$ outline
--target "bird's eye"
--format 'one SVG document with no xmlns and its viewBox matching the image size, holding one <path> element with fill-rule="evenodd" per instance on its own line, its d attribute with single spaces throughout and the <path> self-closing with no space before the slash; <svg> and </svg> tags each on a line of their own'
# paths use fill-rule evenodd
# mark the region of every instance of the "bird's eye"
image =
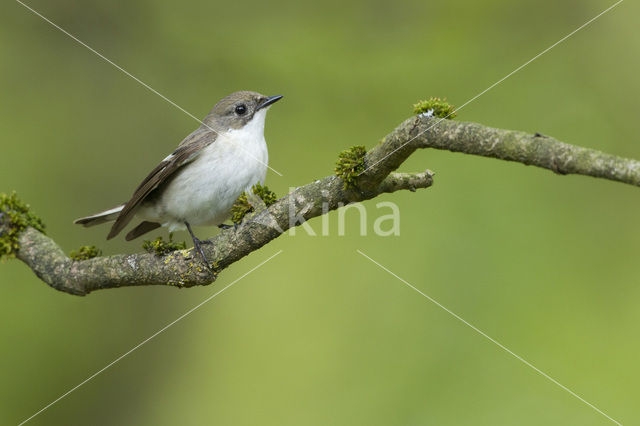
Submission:
<svg viewBox="0 0 640 426">
<path fill-rule="evenodd" d="M 242 104 L 235 107 L 235 113 L 239 115 L 244 115 L 247 111 L 247 107 L 243 104 Z"/>
</svg>

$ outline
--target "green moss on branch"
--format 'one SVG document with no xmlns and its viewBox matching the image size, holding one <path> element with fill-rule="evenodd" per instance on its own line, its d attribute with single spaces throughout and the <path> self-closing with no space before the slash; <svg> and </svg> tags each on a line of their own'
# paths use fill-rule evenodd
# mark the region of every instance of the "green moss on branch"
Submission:
<svg viewBox="0 0 640 426">
<path fill-rule="evenodd" d="M 344 184 L 344 189 L 355 188 L 357 185 L 357 176 L 365 170 L 365 160 L 366 150 L 364 146 L 354 146 L 349 149 L 341 152 L 336 163 L 335 174 L 343 180 Z"/>
<path fill-rule="evenodd" d="M 182 250 L 186 249 L 186 242 L 173 242 L 173 235 L 169 233 L 169 241 L 164 241 L 162 235 L 152 241 L 144 240 L 142 248 L 149 253 L 159 256 L 165 255 L 171 252 L 178 250 Z"/>
<path fill-rule="evenodd" d="M 101 250 L 94 246 L 82 246 L 77 250 L 72 250 L 69 255 L 72 260 L 79 261 L 91 259 L 96 257 L 101 256 L 102 252 Z"/>
<path fill-rule="evenodd" d="M 18 240 L 21 232 L 28 227 L 32 227 L 40 232 L 44 232 L 45 225 L 41 219 L 30 211 L 30 206 L 18 199 L 17 194 L 13 192 L 9 195 L 0 192 L 0 259 L 5 257 L 10 258 L 14 257 L 20 248 Z"/>
<path fill-rule="evenodd" d="M 241 224 L 245 216 L 255 210 L 249 201 L 248 196 L 244 191 L 234 203 L 231 209 L 231 219 L 234 224 Z M 267 187 L 258 183 L 252 187 L 252 192 L 260 198 L 264 203 L 267 208 L 276 202 L 277 198 L 276 194 Z"/>
<path fill-rule="evenodd" d="M 429 113 L 429 111 L 432 111 L 433 116 L 441 118 L 447 118 L 452 119 L 456 117 L 455 107 L 446 102 L 446 98 L 441 99 L 437 97 L 432 97 L 428 100 L 424 100 L 420 101 L 414 105 L 414 113 L 416 114 Z"/>
</svg>

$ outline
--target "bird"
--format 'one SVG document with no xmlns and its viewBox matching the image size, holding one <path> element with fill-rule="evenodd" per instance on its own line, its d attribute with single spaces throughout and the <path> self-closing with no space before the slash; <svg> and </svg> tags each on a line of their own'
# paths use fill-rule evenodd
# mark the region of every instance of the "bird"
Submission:
<svg viewBox="0 0 640 426">
<path fill-rule="evenodd" d="M 114 221 L 107 238 L 113 239 L 135 218 L 142 221 L 125 236 L 127 242 L 160 227 L 167 227 L 169 232 L 186 229 L 192 238 L 194 247 L 206 265 L 210 267 L 202 247 L 203 241 L 198 239 L 193 232 L 192 226 L 213 226 L 226 227 L 223 222 L 229 218 L 232 205 L 243 192 L 248 192 L 257 183 L 264 184 L 268 165 L 268 151 L 264 135 L 265 120 L 268 109 L 284 96 L 265 96 L 253 91 L 239 91 L 230 94 L 219 101 L 204 119 L 199 127 L 183 139 L 175 150 L 158 164 L 139 184 L 128 201 L 118 206 L 93 215 L 76 219 L 73 223 L 88 227 Z"/>
</svg>

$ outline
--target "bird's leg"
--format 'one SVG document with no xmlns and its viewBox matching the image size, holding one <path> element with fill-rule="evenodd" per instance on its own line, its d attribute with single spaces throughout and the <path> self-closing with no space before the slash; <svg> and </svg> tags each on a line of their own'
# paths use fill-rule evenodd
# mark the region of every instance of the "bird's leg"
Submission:
<svg viewBox="0 0 640 426">
<path fill-rule="evenodd" d="M 189 223 L 185 221 L 184 224 L 185 222 L 186 227 L 192 238 L 194 246 L 194 248 L 199 254 L 207 267 L 211 270 L 211 267 L 207 259 L 201 246 L 201 244 L 206 243 L 208 243 L 208 241 L 202 241 L 197 238 L 194 234 Z"/>
</svg>

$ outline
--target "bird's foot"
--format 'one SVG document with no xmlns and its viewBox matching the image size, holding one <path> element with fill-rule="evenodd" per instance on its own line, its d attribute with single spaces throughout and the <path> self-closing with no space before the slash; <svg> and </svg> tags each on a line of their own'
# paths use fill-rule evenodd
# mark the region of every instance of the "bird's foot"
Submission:
<svg viewBox="0 0 640 426">
<path fill-rule="evenodd" d="M 210 264 L 202 248 L 203 243 L 204 244 L 211 244 L 211 242 L 207 240 L 202 241 L 194 237 L 193 240 L 194 246 L 194 250 L 198 253 L 205 264 L 210 271 L 213 272 L 213 269 Z"/>
<path fill-rule="evenodd" d="M 203 249 L 202 248 L 202 244 L 210 244 L 211 242 L 207 240 L 202 241 L 197 238 L 194 234 L 189 223 L 185 221 L 185 224 L 189 233 L 192 238 L 194 246 L 194 250 L 198 253 L 207 267 L 211 272 L 215 272 L 214 271 L 207 259 Z"/>
</svg>

